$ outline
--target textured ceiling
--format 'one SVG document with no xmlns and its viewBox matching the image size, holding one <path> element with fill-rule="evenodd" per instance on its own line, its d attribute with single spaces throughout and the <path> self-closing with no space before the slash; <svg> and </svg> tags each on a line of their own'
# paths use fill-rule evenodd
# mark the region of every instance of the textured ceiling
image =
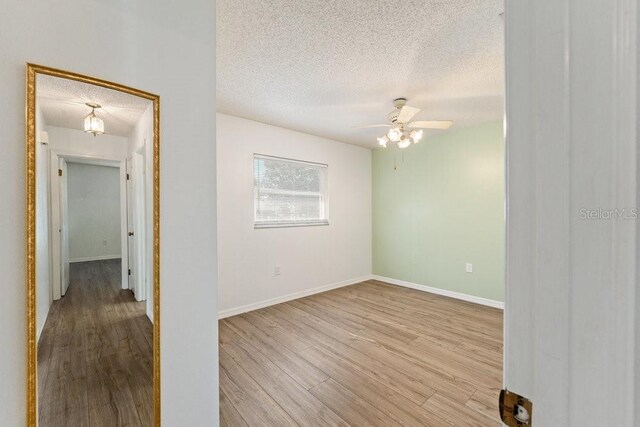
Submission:
<svg viewBox="0 0 640 427">
<path fill-rule="evenodd" d="M 393 109 L 392 98 L 408 97 L 408 105 L 423 108 L 415 120 L 451 119 L 455 122 L 451 129 L 502 118 L 504 85 L 502 0 L 324 0 L 306 0 L 294 2 L 287 0 L 217 0 L 217 109 L 221 112 L 368 147 L 375 147 L 375 137 L 385 132 L 380 129 L 351 129 L 357 125 L 385 123 L 386 114 Z"/>
<path fill-rule="evenodd" d="M 37 101 L 47 125 L 83 130 L 84 117 L 92 111 L 85 103 L 96 103 L 103 106 L 95 112 L 99 118 L 103 119 L 105 127 L 105 134 L 121 136 L 129 136 L 136 123 L 152 101 L 121 92 L 71 80 L 44 75 L 37 75 Z"/>
</svg>

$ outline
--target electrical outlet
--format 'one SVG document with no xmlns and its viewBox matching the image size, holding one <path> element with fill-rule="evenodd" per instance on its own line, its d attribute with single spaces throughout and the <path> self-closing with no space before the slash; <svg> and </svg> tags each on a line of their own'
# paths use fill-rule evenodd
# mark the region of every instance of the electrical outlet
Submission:
<svg viewBox="0 0 640 427">
<path fill-rule="evenodd" d="M 280 271 L 280 266 L 275 266 L 274 271 L 274 275 L 279 276 L 281 272 Z"/>
<path fill-rule="evenodd" d="M 465 269 L 466 273 L 473 273 L 473 267 L 472 263 L 466 263 L 465 265 Z"/>
</svg>

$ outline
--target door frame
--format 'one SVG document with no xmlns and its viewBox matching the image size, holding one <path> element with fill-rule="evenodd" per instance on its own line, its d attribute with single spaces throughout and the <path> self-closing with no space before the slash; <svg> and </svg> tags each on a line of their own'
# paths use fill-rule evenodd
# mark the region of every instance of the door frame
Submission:
<svg viewBox="0 0 640 427">
<path fill-rule="evenodd" d="M 66 295 L 70 282 L 70 264 L 69 241 L 68 218 L 68 177 L 67 158 L 63 156 L 58 156 L 59 170 L 63 172 L 59 179 L 59 226 L 60 230 L 59 234 L 60 238 L 60 290 L 61 296 Z"/>
<path fill-rule="evenodd" d="M 134 288 L 135 299 L 138 301 L 145 301 L 148 299 L 147 284 L 146 239 L 147 216 L 146 205 L 145 156 L 144 152 L 144 147 L 133 152 L 126 162 L 131 161 L 130 170 L 131 193 L 129 198 L 132 203 L 131 207 L 132 211 L 133 224 L 129 224 L 129 229 L 133 228 L 134 234 L 133 239 L 134 243 L 133 248 L 134 252 L 132 269 L 135 283 Z"/>
<path fill-rule="evenodd" d="M 61 290 L 61 262 L 60 209 L 60 187 L 58 177 L 59 161 L 59 157 L 51 147 L 49 153 L 49 175 L 47 178 L 47 190 L 49 194 L 49 219 L 48 228 L 50 247 L 49 255 L 51 264 L 50 268 L 51 274 L 50 279 L 50 290 L 53 301 L 60 299 L 62 295 Z"/>
<path fill-rule="evenodd" d="M 127 215 L 126 192 L 126 160 L 118 157 L 99 156 L 66 150 L 50 149 L 51 163 L 59 164 L 58 159 L 91 165 L 115 167 L 119 168 L 120 186 L 120 212 L 121 234 L 121 259 L 122 264 L 121 285 L 122 289 L 128 289 L 128 257 L 127 236 L 128 230 Z M 51 205 L 49 228 L 51 247 L 51 256 L 53 276 L 51 282 L 52 293 L 54 301 L 63 296 L 61 276 L 62 252 L 60 235 L 55 230 L 59 229 L 58 225 L 64 220 L 59 213 L 55 215 L 56 209 L 60 212 L 60 187 L 55 185 L 58 175 L 58 166 L 49 175 L 49 186 Z"/>
</svg>

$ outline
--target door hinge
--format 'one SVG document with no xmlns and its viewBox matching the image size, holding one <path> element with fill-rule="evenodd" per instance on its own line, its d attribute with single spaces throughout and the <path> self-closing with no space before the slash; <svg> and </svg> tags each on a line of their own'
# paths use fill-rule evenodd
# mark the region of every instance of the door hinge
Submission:
<svg viewBox="0 0 640 427">
<path fill-rule="evenodd" d="M 130 269 L 128 269 L 128 275 L 131 275 L 132 274 L 132 270 Z"/>
<path fill-rule="evenodd" d="M 128 232 L 128 236 L 134 236 L 134 232 L 133 231 L 129 231 L 131 232 Z"/>
<path fill-rule="evenodd" d="M 510 391 L 504 389 L 500 391 L 499 402 L 499 410 L 501 418 L 504 424 L 510 427 L 516 427 L 531 426 L 532 410 L 532 402 L 528 399 Z"/>
<path fill-rule="evenodd" d="M 130 176 L 128 172 L 126 175 L 126 180 L 130 180 Z"/>
<path fill-rule="evenodd" d="M 59 177 L 63 176 L 63 172 L 62 169 L 58 169 L 58 176 L 61 176 Z"/>
</svg>

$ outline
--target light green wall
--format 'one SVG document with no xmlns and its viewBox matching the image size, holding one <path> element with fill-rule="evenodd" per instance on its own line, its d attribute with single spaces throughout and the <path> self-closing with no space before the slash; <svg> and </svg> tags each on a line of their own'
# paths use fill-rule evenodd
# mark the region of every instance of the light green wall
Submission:
<svg viewBox="0 0 640 427">
<path fill-rule="evenodd" d="M 504 150 L 503 127 L 500 121 L 426 137 L 418 144 L 403 150 L 394 147 L 374 150 L 372 159 L 373 201 L 373 272 L 377 275 L 495 300 L 503 301 L 504 287 L 504 235 L 505 221 Z M 473 273 L 465 273 L 466 262 L 473 263 Z M 394 157 L 398 169 L 394 171 Z"/>
</svg>

